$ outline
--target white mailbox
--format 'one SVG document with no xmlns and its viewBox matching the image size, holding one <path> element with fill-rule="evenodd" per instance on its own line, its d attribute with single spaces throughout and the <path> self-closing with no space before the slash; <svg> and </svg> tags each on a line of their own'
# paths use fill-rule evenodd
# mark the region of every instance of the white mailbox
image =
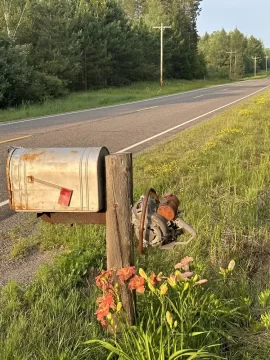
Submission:
<svg viewBox="0 0 270 360">
<path fill-rule="evenodd" d="M 91 147 L 87 148 L 39 148 L 35 149 L 15 148 L 10 151 L 7 163 L 7 179 L 10 207 L 16 211 L 25 211 L 41 213 L 58 212 L 98 212 L 104 209 L 106 204 L 105 193 L 105 156 L 109 154 L 107 148 L 103 147 Z"/>
</svg>

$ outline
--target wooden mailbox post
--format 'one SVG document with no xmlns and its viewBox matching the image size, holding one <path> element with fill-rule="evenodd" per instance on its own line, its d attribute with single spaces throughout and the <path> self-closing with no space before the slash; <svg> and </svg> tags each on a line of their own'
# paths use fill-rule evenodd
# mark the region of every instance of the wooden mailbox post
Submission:
<svg viewBox="0 0 270 360">
<path fill-rule="evenodd" d="M 133 228 L 131 218 L 131 209 L 133 202 L 133 182 L 132 157 L 131 153 L 107 155 L 105 159 L 106 175 L 106 195 L 107 199 L 106 222 L 106 238 L 107 260 L 107 268 L 117 270 L 124 267 L 128 267 L 134 265 L 133 242 Z M 119 283 L 123 307 L 126 312 L 129 324 L 134 324 L 134 316 L 133 295 L 126 285 Z"/>
</svg>

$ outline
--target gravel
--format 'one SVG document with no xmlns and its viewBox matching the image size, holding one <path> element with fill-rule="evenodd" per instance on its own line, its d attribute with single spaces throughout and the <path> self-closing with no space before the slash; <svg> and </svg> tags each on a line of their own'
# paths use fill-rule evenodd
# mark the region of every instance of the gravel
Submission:
<svg viewBox="0 0 270 360">
<path fill-rule="evenodd" d="M 60 250 L 56 250 L 40 252 L 38 249 L 34 249 L 25 257 L 21 258 L 11 257 L 11 251 L 14 245 L 13 234 L 16 233 L 16 237 L 21 235 L 25 237 L 38 230 L 38 226 L 39 220 L 32 214 L 24 214 L 18 213 L 1 222 L 0 237 L 0 288 L 6 285 L 10 281 L 16 281 L 22 284 L 27 285 L 33 280 L 35 273 L 39 270 L 40 266 L 46 263 L 51 263 L 56 255 L 59 254 Z"/>
</svg>

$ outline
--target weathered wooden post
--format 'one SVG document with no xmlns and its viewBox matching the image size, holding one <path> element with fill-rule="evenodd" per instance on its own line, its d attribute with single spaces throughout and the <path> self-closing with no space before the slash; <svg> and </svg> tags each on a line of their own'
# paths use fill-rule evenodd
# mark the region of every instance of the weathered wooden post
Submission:
<svg viewBox="0 0 270 360">
<path fill-rule="evenodd" d="M 113 269 L 117 270 L 124 267 L 128 267 L 134 264 L 133 253 L 133 228 L 131 218 L 131 209 L 133 202 L 133 183 L 132 156 L 131 152 L 106 156 L 105 160 L 106 166 L 106 190 L 107 200 L 106 225 L 107 269 Z M 132 293 L 125 284 L 120 284 L 120 290 L 123 307 L 127 315 L 128 321 L 130 325 L 134 324 L 134 314 L 133 297 Z"/>
</svg>

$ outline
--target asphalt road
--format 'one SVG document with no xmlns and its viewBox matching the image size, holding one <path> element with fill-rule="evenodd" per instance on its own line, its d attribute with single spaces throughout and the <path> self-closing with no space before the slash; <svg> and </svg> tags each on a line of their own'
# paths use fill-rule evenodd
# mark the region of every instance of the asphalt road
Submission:
<svg viewBox="0 0 270 360">
<path fill-rule="evenodd" d="M 5 174 L 5 166 L 7 155 L 7 151 L 10 146 L 35 147 L 79 147 L 106 146 L 111 153 L 122 151 L 130 151 L 135 153 L 186 128 L 206 119 L 219 112 L 265 89 L 270 87 L 270 78 L 255 80 L 218 86 L 131 103 L 58 115 L 46 116 L 41 118 L 20 120 L 8 123 L 0 123 L 0 221 L 12 215 L 7 202 L 7 196 Z"/>
</svg>

